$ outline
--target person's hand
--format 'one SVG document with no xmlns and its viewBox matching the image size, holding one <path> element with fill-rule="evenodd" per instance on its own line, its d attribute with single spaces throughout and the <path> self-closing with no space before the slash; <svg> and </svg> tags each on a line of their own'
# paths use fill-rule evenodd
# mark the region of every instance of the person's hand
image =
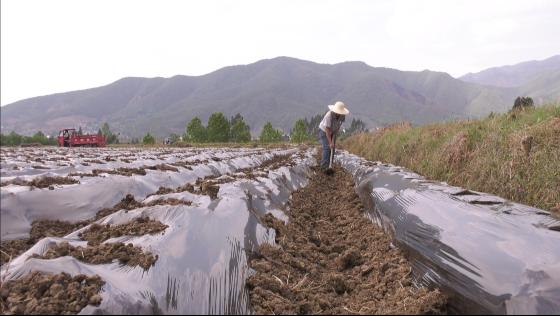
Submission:
<svg viewBox="0 0 560 316">
<path fill-rule="evenodd" d="M 334 149 L 334 143 L 330 143 L 330 148 L 333 149 Z"/>
</svg>

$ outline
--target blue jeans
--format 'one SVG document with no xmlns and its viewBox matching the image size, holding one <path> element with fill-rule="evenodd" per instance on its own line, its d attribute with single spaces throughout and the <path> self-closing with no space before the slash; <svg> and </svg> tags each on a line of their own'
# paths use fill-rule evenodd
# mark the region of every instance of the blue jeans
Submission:
<svg viewBox="0 0 560 316">
<path fill-rule="evenodd" d="M 329 166 L 331 149 L 325 132 L 321 130 L 319 130 L 319 136 L 322 146 L 322 153 L 321 168 L 328 168 Z M 334 143 L 335 145 L 336 143 L 336 138 L 333 139 Z"/>
</svg>

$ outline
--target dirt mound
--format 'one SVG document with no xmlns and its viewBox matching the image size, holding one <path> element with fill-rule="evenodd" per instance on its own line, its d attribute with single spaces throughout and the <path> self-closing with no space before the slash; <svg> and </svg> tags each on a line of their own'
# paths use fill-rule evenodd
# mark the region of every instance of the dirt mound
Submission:
<svg viewBox="0 0 560 316">
<path fill-rule="evenodd" d="M 28 239 L 19 239 L 15 240 L 2 241 L 0 245 L 0 265 L 4 264 L 15 258 L 27 250 L 35 244 Z"/>
<path fill-rule="evenodd" d="M 105 264 L 110 263 L 114 260 L 119 260 L 120 264 L 125 264 L 131 266 L 139 266 L 147 271 L 157 260 L 159 256 L 148 253 L 144 253 L 142 248 L 133 246 L 133 244 L 115 243 L 88 245 L 88 247 L 74 247 L 67 242 L 63 242 L 47 250 L 43 256 L 35 255 L 32 258 L 47 259 L 53 259 L 65 256 L 71 256 L 81 261 L 92 264 Z"/>
<path fill-rule="evenodd" d="M 257 167 L 260 169 L 274 169 L 279 168 L 279 167 L 288 165 L 291 159 L 291 154 L 287 154 L 285 155 L 276 155 L 273 157 L 265 161 L 260 165 Z"/>
<path fill-rule="evenodd" d="M 116 226 L 94 224 L 87 230 L 79 235 L 81 239 L 88 241 L 88 244 L 92 245 L 99 244 L 111 238 L 123 236 L 139 236 L 149 234 L 153 235 L 164 231 L 168 226 L 159 221 L 155 221 L 145 217 L 137 218 L 130 222 L 122 225 L 114 225 Z"/>
<path fill-rule="evenodd" d="M 96 177 L 103 173 L 126 176 L 141 175 L 143 176 L 146 175 L 146 169 L 152 170 L 169 171 L 178 172 L 178 169 L 172 166 L 165 164 L 161 164 L 153 166 L 144 166 L 136 168 L 121 167 L 114 170 L 102 169 L 95 169 L 90 173 L 82 173 L 80 172 L 70 173 L 69 176 L 92 177 Z"/>
<path fill-rule="evenodd" d="M 220 188 L 215 182 L 209 181 L 203 181 L 200 185 L 199 191 L 195 193 L 199 193 L 210 196 L 211 199 L 216 199 Z M 198 184 L 198 179 L 197 182 Z"/>
<path fill-rule="evenodd" d="M 111 172 L 114 173 L 125 176 L 140 175 L 146 175 L 146 173 L 145 169 L 141 168 L 135 168 L 121 167 Z"/>
<path fill-rule="evenodd" d="M 148 166 L 143 166 L 144 169 L 154 170 L 165 171 L 171 171 L 176 172 L 180 171 L 176 168 L 172 166 L 165 164 L 158 164 L 160 165 Z"/>
<path fill-rule="evenodd" d="M 192 205 L 192 201 L 187 201 L 174 198 L 165 198 L 167 199 L 161 198 L 163 199 L 158 199 L 150 202 L 148 203 L 144 203 L 144 206 L 166 205 L 188 205 L 188 206 Z"/>
<path fill-rule="evenodd" d="M 69 176 L 92 177 L 101 176 L 99 175 L 105 173 L 109 174 L 126 176 L 141 175 L 146 175 L 146 172 L 144 168 L 134 168 L 120 167 L 115 170 L 101 169 L 95 169 L 90 173 L 70 173 Z"/>
<path fill-rule="evenodd" d="M 278 246 L 264 244 L 257 252 L 250 255 L 250 265 L 256 272 L 247 282 L 253 311 L 258 314 L 355 314 L 416 314 L 445 312 L 445 299 L 437 290 L 417 289 L 412 283 L 410 276 L 411 267 L 399 250 L 392 248 L 390 237 L 364 217 L 362 204 L 354 191 L 352 178 L 337 165 L 335 176 L 329 177 L 317 171 L 308 186 L 294 193 L 288 214 L 290 218 L 288 225 L 268 215 L 260 219 L 264 224 L 277 230 L 276 239 Z"/>
<path fill-rule="evenodd" d="M 44 169 L 42 170 L 50 169 L 50 168 L 46 166 L 36 165 L 32 165 L 32 168 L 35 169 Z"/>
<path fill-rule="evenodd" d="M 140 202 L 136 201 L 133 195 L 131 194 L 127 194 L 120 202 L 116 204 L 111 208 L 106 208 L 99 211 L 96 215 L 95 220 L 97 220 L 104 217 L 116 212 L 122 209 L 129 210 L 130 210 L 138 208 L 145 206 Z"/>
<path fill-rule="evenodd" d="M 84 160 L 84 162 L 88 163 L 99 164 L 104 164 L 106 163 L 98 159 L 94 159 L 86 160 L 88 159 Z"/>
<path fill-rule="evenodd" d="M 37 177 L 30 181 L 19 179 L 18 178 L 8 181 L 0 183 L 0 186 L 5 186 L 11 184 L 34 187 L 37 188 L 48 188 L 53 185 L 76 184 L 80 182 L 72 178 L 66 177 L 56 177 L 44 176 L 42 177 Z"/>
<path fill-rule="evenodd" d="M 100 219 L 123 209 L 126 210 L 131 210 L 143 207 L 159 205 L 192 205 L 192 201 L 187 201 L 181 200 L 174 198 L 162 198 L 145 204 L 136 200 L 132 194 L 128 194 L 121 201 L 110 208 L 105 208 L 97 212 L 95 219 L 96 220 Z M 165 194 L 173 192 L 173 190 L 168 188 L 161 187 L 155 194 Z M 178 191 L 176 192 L 181 192 L 186 190 Z"/>
<path fill-rule="evenodd" d="M 147 196 L 162 194 L 174 193 L 178 193 L 187 191 L 193 194 L 202 194 L 209 195 L 212 199 L 216 199 L 219 191 L 219 183 L 225 183 L 217 180 L 212 176 L 202 179 L 198 178 L 194 185 L 189 183 L 188 183 L 175 189 L 165 187 L 161 187 L 154 193 Z M 160 202 L 155 204 L 171 204 L 171 205 L 184 204 L 191 205 L 191 202 L 187 202 L 179 200 L 172 198 L 164 200 L 157 200 L 164 202 L 164 203 Z M 166 203 L 164 201 L 168 201 L 172 203 Z M 178 202 L 175 204 L 172 202 L 174 201 Z M 151 202 L 150 204 L 155 202 Z"/>
<path fill-rule="evenodd" d="M 48 236 L 51 237 L 62 237 L 78 229 L 88 225 L 90 221 L 84 221 L 72 224 L 72 223 L 56 220 L 57 221 L 49 220 L 40 220 L 32 223 L 32 225 L 29 238 L 16 240 L 2 241 L 0 248 L 2 251 L 0 257 L 0 265 L 8 262 L 11 258 L 15 258 L 30 248 L 41 239 Z"/>
<path fill-rule="evenodd" d="M 98 276 L 89 277 L 81 274 L 73 277 L 66 273 L 56 274 L 47 274 L 39 272 L 33 272 L 22 278 L 8 281 L 2 284 L 0 288 L 0 298 L 1 314 L 5 315 L 24 314 L 76 314 L 89 304 L 97 306 L 101 303 L 102 299 L 99 293 L 105 282 Z"/>
<path fill-rule="evenodd" d="M 152 193 L 149 194 L 148 197 L 154 195 L 162 195 L 172 193 L 174 192 L 174 190 L 170 188 L 166 187 L 159 187 L 159 188 L 156 192 Z"/>
<path fill-rule="evenodd" d="M 35 241 L 37 241 L 47 236 L 62 237 L 78 229 L 86 226 L 89 224 L 88 221 L 83 221 L 76 223 L 71 223 L 63 221 L 55 220 L 41 220 L 33 223 L 30 233 L 30 238 Z"/>
<path fill-rule="evenodd" d="M 110 174 L 114 172 L 113 171 L 106 169 L 95 169 L 90 173 L 74 172 L 69 174 L 68 176 L 72 176 L 89 177 L 95 177 L 100 176 L 100 174 L 106 173 Z"/>
<path fill-rule="evenodd" d="M 261 172 L 265 169 L 275 169 L 284 166 L 293 166 L 292 155 L 278 155 L 264 161 L 261 165 L 256 167 L 239 169 L 236 174 L 225 176 L 208 176 L 202 179 L 198 178 L 194 184 L 188 183 L 180 187 L 173 189 L 166 187 L 161 187 L 154 193 L 147 195 L 161 195 L 171 193 L 177 193 L 187 191 L 194 194 L 201 194 L 210 196 L 212 199 L 216 199 L 220 188 L 218 185 L 231 182 L 241 179 L 246 179 L 255 180 L 260 174 L 257 172 Z M 179 166 L 192 169 L 190 165 L 194 163 L 200 163 L 200 161 L 198 160 L 194 162 L 181 162 L 173 163 L 174 166 Z M 222 161 L 222 159 L 216 157 L 209 159 L 215 161 Z"/>
<path fill-rule="evenodd" d="M 191 163 L 184 161 L 178 161 L 180 162 L 175 162 L 170 164 L 170 165 L 178 167 L 182 167 L 187 169 L 189 170 L 193 170 L 192 167 L 192 163 Z"/>
</svg>

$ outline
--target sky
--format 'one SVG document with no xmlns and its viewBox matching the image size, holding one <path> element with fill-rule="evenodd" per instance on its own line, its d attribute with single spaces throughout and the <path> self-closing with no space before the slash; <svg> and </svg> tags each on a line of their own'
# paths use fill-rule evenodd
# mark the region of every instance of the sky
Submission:
<svg viewBox="0 0 560 316">
<path fill-rule="evenodd" d="M 560 0 L 467 0 L 400 1 L 364 0 L 278 0 L 199 0 L 1 0 L 1 97 L 0 104 L 4 105 L 26 98 L 105 85 L 124 77 L 170 77 L 176 75 L 202 75 L 226 66 L 252 63 L 262 59 L 286 56 L 330 64 L 354 60 L 363 61 L 372 66 L 417 71 L 426 69 L 447 72 L 455 77 L 493 67 L 546 58 L 560 53 Z"/>
</svg>

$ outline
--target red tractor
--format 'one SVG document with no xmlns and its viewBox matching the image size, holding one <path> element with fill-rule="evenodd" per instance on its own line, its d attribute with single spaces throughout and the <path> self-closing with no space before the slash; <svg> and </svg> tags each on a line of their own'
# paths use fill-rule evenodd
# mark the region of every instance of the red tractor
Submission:
<svg viewBox="0 0 560 316">
<path fill-rule="evenodd" d="M 62 147 L 77 147 L 81 146 L 88 147 L 106 147 L 106 138 L 102 135 L 81 135 L 77 133 L 75 129 L 64 129 L 59 132 L 58 141 L 58 145 Z"/>
</svg>

